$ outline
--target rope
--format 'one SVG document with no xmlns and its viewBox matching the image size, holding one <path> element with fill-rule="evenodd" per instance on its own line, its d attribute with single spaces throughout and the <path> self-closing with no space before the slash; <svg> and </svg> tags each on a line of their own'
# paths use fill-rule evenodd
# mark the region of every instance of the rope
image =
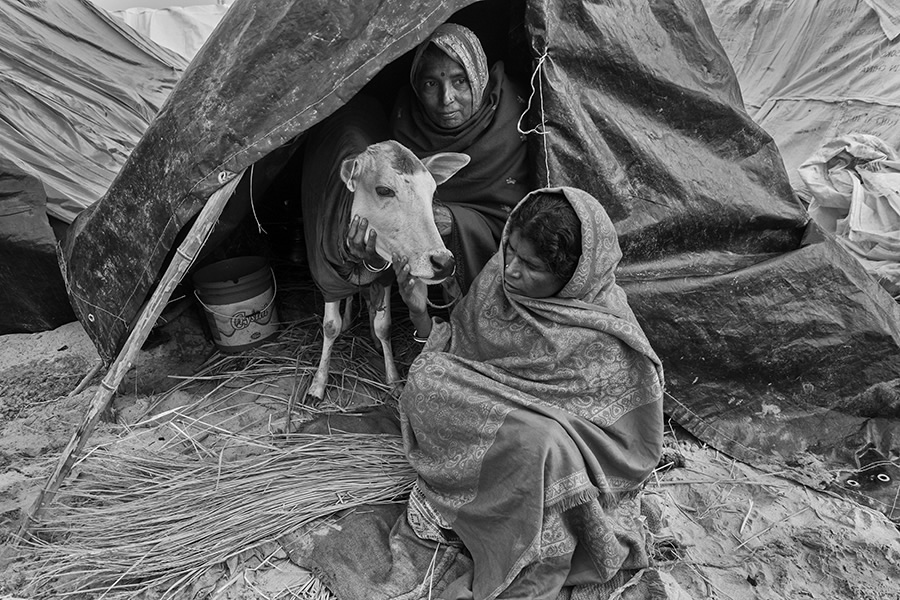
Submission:
<svg viewBox="0 0 900 600">
<path fill-rule="evenodd" d="M 255 168 L 255 163 L 253 163 L 250 168 L 249 192 L 250 204 L 253 216 L 258 228 L 258 233 L 263 234 L 267 234 L 267 233 L 262 226 L 256 212 L 253 195 L 253 175 Z"/>
<path fill-rule="evenodd" d="M 549 55 L 546 49 L 538 60 L 534 70 L 530 79 L 531 92 L 528 99 L 527 106 L 517 122 L 517 129 L 520 134 L 525 135 L 534 133 L 543 136 L 549 135 L 546 129 L 546 120 L 544 106 L 543 79 L 539 76 Z M 522 127 L 522 122 L 526 114 L 531 110 L 532 102 L 536 92 L 539 94 L 540 112 L 540 124 L 530 130 L 524 130 Z M 552 187 L 550 181 L 549 156 L 546 139 L 543 140 L 543 151 L 546 177 L 547 177 L 546 187 Z M 535 85 L 535 79 L 537 79 L 537 89 Z"/>
</svg>

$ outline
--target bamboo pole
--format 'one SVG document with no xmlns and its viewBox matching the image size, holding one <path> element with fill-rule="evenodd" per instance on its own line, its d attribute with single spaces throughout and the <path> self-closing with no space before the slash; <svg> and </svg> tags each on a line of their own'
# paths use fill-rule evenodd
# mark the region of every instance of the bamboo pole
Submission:
<svg viewBox="0 0 900 600">
<path fill-rule="evenodd" d="M 180 244 L 154 292 L 143 308 L 140 316 L 116 358 L 111 365 L 79 427 L 75 431 L 60 458 L 55 469 L 29 511 L 24 515 L 19 528 L 16 543 L 25 538 L 31 523 L 38 521 L 45 507 L 51 503 L 64 479 L 68 476 L 103 413 L 164 308 L 173 291 L 198 255 L 243 174 L 239 174 L 227 184 L 215 192 L 205 204 L 184 240 Z"/>
</svg>

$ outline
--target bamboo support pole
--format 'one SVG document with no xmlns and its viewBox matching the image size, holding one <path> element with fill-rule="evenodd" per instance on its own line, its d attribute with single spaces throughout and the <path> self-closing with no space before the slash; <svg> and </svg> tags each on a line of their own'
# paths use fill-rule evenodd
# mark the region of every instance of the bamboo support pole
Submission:
<svg viewBox="0 0 900 600">
<path fill-rule="evenodd" d="M 17 541 L 24 539 L 32 522 L 38 522 L 44 508 L 51 503 L 64 479 L 68 476 L 103 413 L 164 308 L 174 289 L 180 282 L 200 251 L 241 178 L 241 173 L 212 195 L 202 209 L 186 237 L 179 246 L 155 290 L 142 309 L 140 316 L 116 358 L 111 365 L 79 427 L 75 431 L 60 458 L 53 473 L 29 510 L 22 519 L 18 532 Z"/>
</svg>

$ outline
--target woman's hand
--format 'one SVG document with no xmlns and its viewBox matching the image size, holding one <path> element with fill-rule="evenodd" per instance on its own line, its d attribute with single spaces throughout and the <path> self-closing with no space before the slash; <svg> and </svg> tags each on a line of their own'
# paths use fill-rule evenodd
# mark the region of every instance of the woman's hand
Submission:
<svg viewBox="0 0 900 600">
<path fill-rule="evenodd" d="M 346 246 L 350 255 L 362 261 L 373 269 L 378 270 L 386 265 L 386 261 L 379 256 L 376 251 L 377 234 L 374 229 L 369 231 L 368 237 L 365 236 L 368 229 L 368 223 L 366 219 L 355 215 L 351 220 L 348 230 L 346 242 Z"/>
<path fill-rule="evenodd" d="M 402 298 L 408 307 L 411 314 L 421 314 L 427 312 L 427 287 L 425 283 L 418 279 L 411 276 L 410 269 L 408 262 L 408 257 L 399 255 L 395 253 L 392 258 L 398 286 Z"/>
</svg>

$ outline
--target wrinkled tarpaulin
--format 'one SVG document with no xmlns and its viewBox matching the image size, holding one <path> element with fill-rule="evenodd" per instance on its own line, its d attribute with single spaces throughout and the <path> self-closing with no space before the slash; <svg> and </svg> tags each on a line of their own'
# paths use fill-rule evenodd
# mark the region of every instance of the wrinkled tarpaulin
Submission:
<svg viewBox="0 0 900 600">
<path fill-rule="evenodd" d="M 0 0 L 0 154 L 42 181 L 48 198 L 48 213 L 69 224 L 81 210 L 100 199 L 185 69 L 188 61 L 142 37 L 88 0 L 55 0 L 36 2 Z"/>
<path fill-rule="evenodd" d="M 831 241 L 800 247 L 808 217 L 795 199 L 773 140 L 746 115 L 732 70 L 699 0 L 633 1 L 524 0 L 525 34 L 533 65 L 544 57 L 529 122 L 543 127 L 546 135 L 531 135 L 531 156 L 538 182 L 581 187 L 602 200 L 619 230 L 625 257 L 620 276 L 637 314 L 665 365 L 670 394 L 667 411 L 704 441 L 751 463 L 779 470 L 795 466 L 795 476 L 815 486 L 856 494 L 828 469 L 852 469 L 857 456 L 897 458 L 899 438 L 895 381 L 900 375 L 900 312 L 888 295 Z M 66 251 L 71 297 L 76 311 L 104 357 L 111 358 L 119 348 L 178 233 L 218 187 L 328 115 L 467 2 L 358 2 L 351 7 L 331 2 L 239 0 L 197 56 L 105 198 L 77 220 Z M 897 519 L 898 513 L 886 498 L 897 489 L 890 485 L 860 497 Z M 492 21 L 475 32 L 487 37 L 508 33 Z M 828 468 L 811 472 L 812 453 Z"/>
<path fill-rule="evenodd" d="M 830 139 L 852 133 L 864 133 L 877 136 L 895 148 L 900 144 L 900 9 L 896 1 L 886 0 L 703 0 L 714 28 L 735 69 L 749 114 L 774 137 L 793 185 L 800 192 L 806 189 L 796 170 L 822 145 Z"/>
<path fill-rule="evenodd" d="M 56 238 L 46 216 L 46 196 L 39 180 L 0 155 L 0 287 L 2 300 L 0 314 L 0 335 L 11 333 L 30 333 L 52 329 L 75 319 L 57 263 Z"/>
<path fill-rule="evenodd" d="M 188 6 L 173 6 L 162 8 L 133 7 L 115 11 L 112 14 L 134 29 L 158 44 L 175 52 L 188 60 L 192 59 L 235 0 L 228 0 L 227 2 Z"/>
</svg>

